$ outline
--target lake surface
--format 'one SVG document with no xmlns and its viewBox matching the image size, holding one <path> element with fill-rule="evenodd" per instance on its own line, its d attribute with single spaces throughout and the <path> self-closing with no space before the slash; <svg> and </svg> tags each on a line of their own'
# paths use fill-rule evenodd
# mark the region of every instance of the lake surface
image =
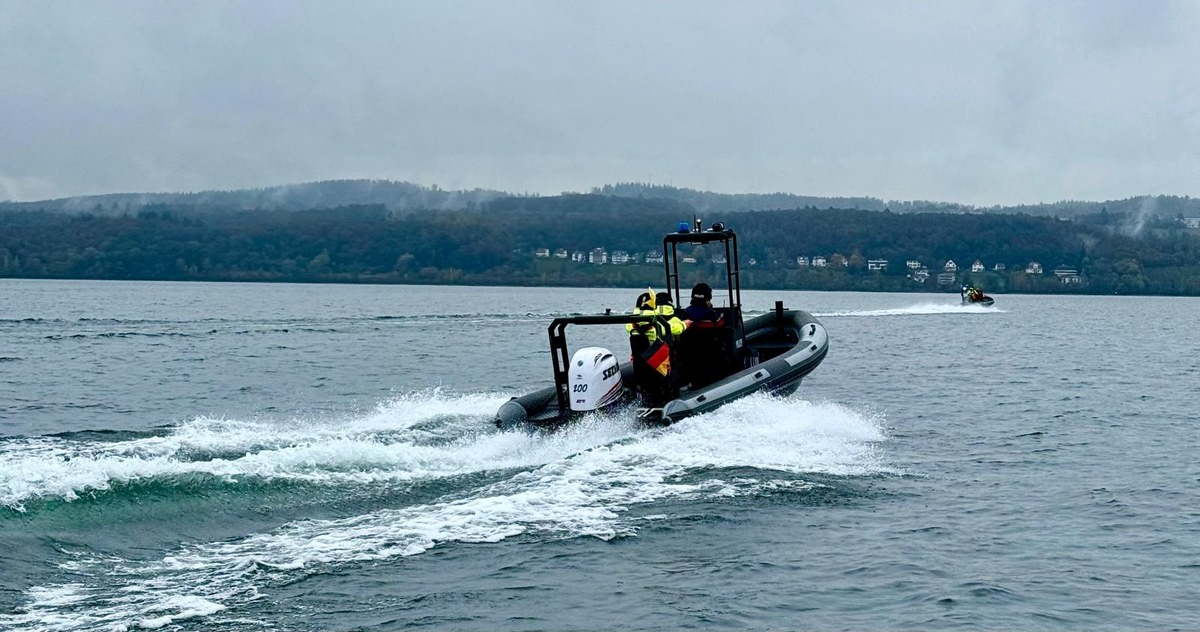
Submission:
<svg viewBox="0 0 1200 632">
<path fill-rule="evenodd" d="M 503 400 L 551 382 L 546 326 L 557 315 L 628 309 L 639 290 L 0 280 L 0 630 L 392 630 L 923 629 L 1200 629 L 1200 336 L 1200 299 L 997 295 L 994 308 L 960 307 L 957 294 L 743 292 L 748 313 L 767 311 L 776 299 L 818 315 L 832 336 L 829 356 L 790 398 L 751 397 L 667 428 L 645 429 L 628 419 L 597 417 L 558 433 L 499 432 L 489 422 Z M 573 328 L 570 342 L 628 349 L 621 328 Z"/>
</svg>

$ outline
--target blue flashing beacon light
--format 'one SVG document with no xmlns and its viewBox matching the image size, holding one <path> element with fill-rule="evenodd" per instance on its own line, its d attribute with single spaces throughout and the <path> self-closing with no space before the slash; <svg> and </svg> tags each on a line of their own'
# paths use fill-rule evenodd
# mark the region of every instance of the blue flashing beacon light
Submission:
<svg viewBox="0 0 1200 632">
<path fill-rule="evenodd" d="M 689 222 L 683 221 L 678 224 L 678 233 L 688 233 L 690 230 L 690 226 Z"/>
</svg>

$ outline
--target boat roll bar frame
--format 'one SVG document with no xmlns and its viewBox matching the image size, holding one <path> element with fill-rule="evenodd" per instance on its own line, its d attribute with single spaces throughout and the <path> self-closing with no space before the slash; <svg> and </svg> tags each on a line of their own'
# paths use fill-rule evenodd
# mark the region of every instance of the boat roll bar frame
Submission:
<svg viewBox="0 0 1200 632">
<path fill-rule="evenodd" d="M 737 237 L 733 230 L 726 228 L 723 223 L 715 223 L 707 230 L 703 230 L 700 220 L 696 218 L 694 228 L 681 223 L 679 232 L 666 234 L 663 239 L 664 261 L 666 272 L 667 291 L 674 295 L 675 305 L 682 306 L 681 302 L 683 289 L 680 285 L 679 264 L 680 258 L 678 249 L 681 244 L 694 244 L 705 245 L 719 241 L 725 248 L 726 291 L 728 298 L 728 307 L 716 308 L 722 315 L 727 327 L 733 328 L 737 349 L 744 345 L 744 324 L 741 306 L 740 277 Z"/>
<path fill-rule="evenodd" d="M 725 250 L 726 283 L 729 299 L 729 306 L 737 310 L 740 319 L 741 296 L 740 291 L 740 273 L 738 263 L 738 250 L 736 234 L 722 224 L 717 224 L 708 231 L 691 231 L 666 234 L 663 240 L 667 291 L 674 295 L 675 305 L 681 305 L 682 289 L 679 284 L 679 264 L 678 245 L 683 244 L 696 244 L 705 245 L 712 242 L 723 242 Z"/>
<path fill-rule="evenodd" d="M 700 220 L 696 219 L 694 231 L 688 223 L 681 223 L 679 231 L 665 235 L 663 241 L 664 264 L 666 273 L 667 292 L 673 294 L 675 305 L 681 305 L 681 289 L 679 285 L 679 258 L 678 247 L 682 244 L 695 244 L 704 245 L 714 242 L 722 242 L 725 250 L 726 284 L 729 299 L 728 322 L 735 328 L 739 344 L 744 335 L 741 307 L 740 280 L 736 234 L 721 223 L 714 224 L 709 230 L 701 230 Z M 571 324 L 586 325 L 623 324 L 651 322 L 659 316 L 633 315 L 613 315 L 609 309 L 605 315 L 589 315 L 557 318 L 553 320 L 548 328 L 556 394 L 560 412 L 569 410 L 570 397 L 568 379 L 568 369 L 570 361 L 565 334 L 566 327 Z"/>
</svg>

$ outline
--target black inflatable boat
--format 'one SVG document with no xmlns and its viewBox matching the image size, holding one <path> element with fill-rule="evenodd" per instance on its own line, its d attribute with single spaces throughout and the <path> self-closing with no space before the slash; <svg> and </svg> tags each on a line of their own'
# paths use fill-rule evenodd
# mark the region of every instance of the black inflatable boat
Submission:
<svg viewBox="0 0 1200 632">
<path fill-rule="evenodd" d="M 565 333 L 569 325 L 599 325 L 618 326 L 652 320 L 649 316 L 612 314 L 556 318 L 548 328 L 553 367 L 554 384 L 503 403 L 494 420 L 501 429 L 527 425 L 554 427 L 602 409 L 634 410 L 640 419 L 652 423 L 670 423 L 712 409 L 755 392 L 790 394 L 798 388 L 802 379 L 818 366 L 828 352 L 828 334 L 818 319 L 803 310 L 785 309 L 781 300 L 771 310 L 743 321 L 736 234 L 719 223 L 704 231 L 697 220 L 695 227 L 683 222 L 678 232 L 665 235 L 663 244 L 667 291 L 674 296 L 674 305 L 680 305 L 679 246 L 702 245 L 725 246 L 727 306 L 714 308 L 721 316 L 721 326 L 705 328 L 694 327 L 683 333 L 672 347 L 673 397 L 658 407 L 650 407 L 638 396 L 633 365 L 601 347 L 582 347 L 569 356 Z M 630 356 L 624 348 L 618 353 L 623 359 Z"/>
<path fill-rule="evenodd" d="M 984 307 L 991 307 L 994 303 L 994 298 L 986 295 L 979 289 L 972 286 L 964 285 L 960 293 L 962 305 L 976 305 Z"/>
</svg>

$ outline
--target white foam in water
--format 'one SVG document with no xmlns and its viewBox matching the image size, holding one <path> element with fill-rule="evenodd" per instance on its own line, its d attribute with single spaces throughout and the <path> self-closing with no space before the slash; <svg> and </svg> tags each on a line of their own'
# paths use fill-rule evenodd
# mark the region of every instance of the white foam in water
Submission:
<svg viewBox="0 0 1200 632">
<path fill-rule="evenodd" d="M 148 629 L 155 629 L 163 627 L 171 623 L 196 617 L 210 615 L 225 609 L 225 606 L 219 605 L 201 598 L 193 597 L 177 597 L 166 599 L 159 610 L 171 613 L 162 616 L 143 619 L 138 622 L 138 627 Z"/>
<path fill-rule="evenodd" d="M 222 612 L 258 598 L 263 574 L 302 574 L 347 563 L 417 555 L 442 542 L 490 543 L 521 534 L 554 538 L 589 536 L 607 538 L 635 534 L 640 521 L 627 518 L 629 507 L 675 499 L 724 497 L 812 487 L 796 474 L 857 476 L 889 471 L 875 446 L 885 438 L 877 418 L 834 404 L 753 396 L 667 428 L 644 429 L 631 422 L 595 417 L 557 433 L 477 432 L 435 449 L 408 443 L 380 444 L 362 459 L 395 478 L 445 476 L 464 471 L 517 469 L 510 477 L 471 489 L 459 489 L 429 504 L 384 509 L 338 520 L 303 520 L 241 539 L 187 546 L 157 561 L 76 560 L 64 565 L 73 582 L 27 590 L 28 602 L 17 615 L 0 615 L 0 628 L 49 630 L 115 629 L 165 626 L 188 618 L 207 617 L 217 626 Z M 256 467 L 279 472 L 298 471 L 300 458 L 285 448 L 258 453 Z M 428 419 L 460 411 L 455 400 L 431 400 L 421 407 Z M 378 428 L 390 425 L 386 408 L 370 417 L 330 427 Z M 477 423 L 485 424 L 502 399 L 484 396 L 470 405 L 481 413 Z M 346 450 L 363 450 L 366 439 L 348 446 L 326 445 L 329 460 L 344 464 Z M 306 469 L 310 476 L 322 475 L 320 469 Z M 54 485 L 43 480 L 42 490 Z"/>
<path fill-rule="evenodd" d="M 913 306 L 889 309 L 871 310 L 845 311 L 814 314 L 819 317 L 868 317 L 891 316 L 928 315 L 970 313 L 974 314 L 987 313 L 1005 313 L 1004 311 L 994 307 L 986 307 L 979 305 L 970 305 L 939 303 L 921 303 Z"/>
<path fill-rule="evenodd" d="M 24 511 L 24 503 L 32 499 L 78 500 L 80 494 L 104 491 L 116 483 L 204 474 L 222 477 L 232 482 L 247 477 L 334 484 L 395 480 L 413 480 L 472 471 L 473 465 L 464 461 L 455 446 L 415 447 L 411 440 L 429 438 L 429 432 L 404 434 L 414 426 L 441 416 L 455 415 L 473 417 L 471 423 L 478 424 L 478 416 L 491 415 L 508 396 L 475 394 L 453 397 L 436 390 L 421 394 L 402 396 L 381 405 L 369 416 L 336 422 L 298 420 L 288 423 L 276 423 L 200 418 L 187 422 L 164 436 L 114 442 L 76 441 L 48 437 L 9 441 L 0 452 L 0 505 Z M 196 460 L 191 457 L 200 453 L 232 456 Z M 516 462 L 501 467 L 519 467 L 526 463 Z"/>
</svg>

